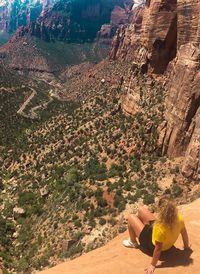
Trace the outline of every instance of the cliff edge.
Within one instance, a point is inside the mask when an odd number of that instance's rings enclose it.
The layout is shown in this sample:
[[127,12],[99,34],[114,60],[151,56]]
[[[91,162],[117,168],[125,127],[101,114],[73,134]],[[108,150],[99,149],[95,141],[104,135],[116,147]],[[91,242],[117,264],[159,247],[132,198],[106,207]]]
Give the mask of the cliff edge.
[[[58,266],[39,272],[41,274],[60,274],[64,273],[77,274],[130,274],[134,273],[135,274],[145,273],[144,270],[146,266],[150,263],[151,258],[138,249],[129,249],[122,246],[122,240],[128,236],[127,232],[119,235],[106,245],[100,248],[86,254],[76,259],[58,265]],[[176,244],[176,247],[164,255],[156,270],[156,274],[180,274],[184,272],[186,274],[195,273],[199,273],[200,263],[200,252],[199,248],[200,236],[200,221],[199,217],[200,199],[198,199],[190,204],[181,206],[181,210],[183,213],[188,231],[193,252],[183,251],[181,238],[179,238]]]
[[[199,69],[200,61],[200,23],[199,19],[200,9],[200,1],[153,0],[149,0],[138,14],[136,12],[131,24],[118,30],[113,40],[110,59],[130,59],[140,67],[142,73],[146,72],[155,74],[160,76],[165,75],[163,82],[167,81],[166,86],[167,92],[165,102],[165,123],[161,129],[159,146],[161,146],[162,154],[166,154],[170,157],[184,157],[182,168],[182,173],[187,177],[192,177],[198,181],[200,178],[200,139],[199,135],[200,107],[200,91],[199,93],[200,77]],[[136,94],[135,90],[129,92],[125,97],[125,104],[121,103],[126,112],[127,101],[134,106],[134,112],[137,104],[135,100]]]

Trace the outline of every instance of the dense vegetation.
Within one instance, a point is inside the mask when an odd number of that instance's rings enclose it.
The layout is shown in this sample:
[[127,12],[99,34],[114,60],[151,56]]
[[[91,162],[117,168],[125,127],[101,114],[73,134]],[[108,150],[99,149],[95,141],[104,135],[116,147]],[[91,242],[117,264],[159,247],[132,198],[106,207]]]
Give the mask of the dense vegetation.
[[81,44],[73,43],[67,43],[60,41],[55,41],[50,43],[36,38],[34,41],[36,42],[37,48],[39,48],[41,54],[48,60],[48,64],[49,66],[54,68],[55,69],[59,64],[59,68],[61,66],[65,66],[70,65],[79,64],[83,62],[98,62],[100,61],[107,56],[109,50],[109,46],[105,44],[99,43],[84,43],[80,45]]
[[[76,256],[88,251],[104,243],[117,233],[123,231],[125,227],[120,214],[130,206],[139,203],[152,204],[156,195],[161,194],[163,191],[158,182],[165,176],[174,176],[173,184],[164,191],[176,197],[182,192],[176,181],[176,176],[179,172],[179,168],[165,158],[161,157],[157,145],[157,128],[163,120],[163,109],[162,100],[164,89],[153,79],[140,75],[137,80],[142,89],[141,98],[142,106],[141,111],[132,116],[128,116],[123,113],[120,107],[119,101],[122,91],[121,87],[108,88],[103,84],[98,92],[85,102],[81,103],[60,102],[54,99],[45,110],[40,111],[40,118],[32,124],[24,122],[22,126],[21,137],[23,145],[19,146],[16,140],[1,148],[2,152],[0,160],[2,168],[0,186],[2,190],[0,198],[2,202],[2,207],[0,219],[1,225],[0,255],[3,259],[4,267],[12,273],[31,273],[32,270],[41,268],[67,258]],[[143,101],[142,96],[147,96],[145,84],[150,81],[153,88],[149,90],[148,98]],[[39,100],[47,100],[42,95]],[[33,105],[41,102],[36,100]],[[17,89],[15,96],[19,95]]]

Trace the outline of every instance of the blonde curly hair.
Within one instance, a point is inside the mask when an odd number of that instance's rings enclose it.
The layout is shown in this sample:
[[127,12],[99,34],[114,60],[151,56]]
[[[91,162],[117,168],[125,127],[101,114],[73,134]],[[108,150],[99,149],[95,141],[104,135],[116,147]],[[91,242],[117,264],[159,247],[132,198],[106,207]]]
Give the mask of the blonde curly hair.
[[157,221],[162,224],[171,228],[172,229],[176,223],[177,219],[178,211],[176,206],[172,200],[171,200],[167,197],[163,197],[159,199],[158,204],[158,219]]

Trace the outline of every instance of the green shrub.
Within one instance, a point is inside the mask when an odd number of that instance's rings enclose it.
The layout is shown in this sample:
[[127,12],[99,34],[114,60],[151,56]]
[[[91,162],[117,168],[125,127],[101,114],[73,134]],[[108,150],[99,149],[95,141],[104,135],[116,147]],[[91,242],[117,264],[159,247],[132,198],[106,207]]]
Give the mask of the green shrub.
[[81,221],[78,219],[74,221],[74,225],[77,227],[81,227],[82,225]]
[[29,205],[35,205],[33,204],[37,203],[37,195],[35,193],[31,192],[23,192],[19,194],[19,197],[18,202],[20,206]]
[[109,225],[110,223],[112,226],[116,225],[117,222],[115,218],[110,218],[112,219],[109,219],[108,223],[109,221]]
[[103,193],[103,190],[102,189],[98,187],[96,191],[94,192],[94,196],[97,198],[102,197]]
[[111,166],[110,170],[109,171],[109,177],[122,176],[123,173],[126,169],[126,167],[121,165],[122,166],[113,163]]
[[65,167],[61,166],[57,166],[55,167],[53,172],[56,178],[60,178],[63,177],[65,171]]
[[154,203],[154,196],[153,195],[148,193],[149,194],[145,194],[143,200],[144,204],[146,204],[146,205]]
[[122,201],[124,202],[119,203],[118,206],[118,211],[121,212],[124,210],[125,210],[126,206],[126,202]]
[[129,191],[131,191],[132,187],[132,183],[133,182],[129,181],[124,185],[124,190]]
[[136,183],[136,187],[139,189],[141,189],[145,187],[145,182],[142,180],[137,180]]
[[65,172],[64,176],[64,180],[67,185],[72,186],[73,186],[75,182],[78,182],[80,176],[79,175],[78,170],[74,167],[70,168],[67,172]]
[[22,273],[28,272],[27,271],[29,267],[29,263],[26,258],[20,258],[17,263],[17,264],[16,268],[19,273],[23,272]]
[[99,220],[99,224],[102,225],[106,224],[106,219],[104,218],[100,218]]
[[138,197],[134,195],[132,195],[129,193],[127,197],[127,198],[130,202],[135,203],[137,201]]
[[139,172],[141,169],[141,164],[139,160],[135,158],[134,157],[131,163],[131,166],[134,172]]
[[105,180],[107,177],[106,172],[107,174],[107,169],[105,164],[103,162],[101,165],[97,157],[93,157],[86,163],[85,168],[85,172],[87,177],[94,179],[101,180]]
[[98,206],[102,207],[106,207],[107,205],[107,201],[103,198],[102,197],[98,197],[97,199],[96,197]]
[[93,220],[89,220],[89,225],[93,228],[97,227],[96,226],[96,222],[95,219],[91,219]]
[[157,183],[155,182],[153,182],[148,185],[149,190],[151,190],[154,194],[155,192],[156,194],[159,189],[159,187]]
[[172,189],[172,194],[174,197],[178,197],[183,191],[179,185],[177,184],[173,184]]

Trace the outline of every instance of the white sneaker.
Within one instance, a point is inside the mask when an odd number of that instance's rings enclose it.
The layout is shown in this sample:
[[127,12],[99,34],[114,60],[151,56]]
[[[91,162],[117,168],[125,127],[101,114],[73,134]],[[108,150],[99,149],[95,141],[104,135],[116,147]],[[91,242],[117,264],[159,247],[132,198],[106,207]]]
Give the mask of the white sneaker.
[[137,242],[133,242],[129,239],[127,240],[123,240],[123,242],[122,242],[125,247],[134,248],[138,248],[139,246]]

